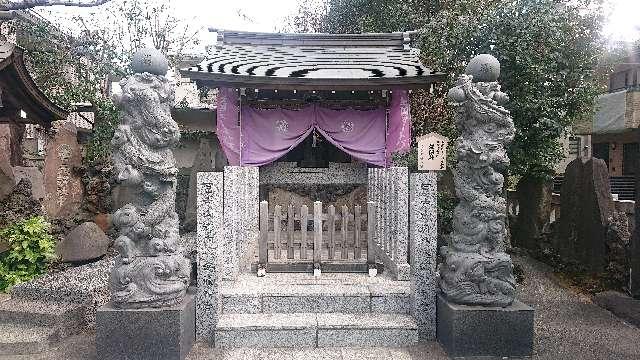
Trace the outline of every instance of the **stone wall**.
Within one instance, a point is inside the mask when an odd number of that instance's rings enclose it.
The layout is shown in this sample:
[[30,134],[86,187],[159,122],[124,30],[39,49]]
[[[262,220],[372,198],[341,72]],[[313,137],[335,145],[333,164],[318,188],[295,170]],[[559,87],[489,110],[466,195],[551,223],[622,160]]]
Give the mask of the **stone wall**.
[[295,162],[277,162],[267,166],[260,167],[260,184],[280,185],[301,184],[311,185],[316,184],[332,184],[336,185],[343,184],[367,184],[367,169],[366,165],[359,163],[330,163],[328,168],[299,168]]
[[383,260],[385,267],[391,270],[397,280],[409,280],[408,248],[408,221],[409,197],[408,186],[409,178],[408,167],[391,167],[389,168],[370,168],[368,174],[368,201],[375,202],[377,211],[376,218],[376,242],[379,249],[378,255]]
[[314,201],[321,201],[325,207],[333,205],[337,208],[347,205],[352,210],[356,204],[366,211],[367,205],[367,168],[365,164],[355,163],[330,163],[328,168],[300,168],[293,162],[279,162],[260,168],[260,200],[268,200],[271,212],[276,204],[286,209],[291,202],[296,209],[305,203],[312,210]]

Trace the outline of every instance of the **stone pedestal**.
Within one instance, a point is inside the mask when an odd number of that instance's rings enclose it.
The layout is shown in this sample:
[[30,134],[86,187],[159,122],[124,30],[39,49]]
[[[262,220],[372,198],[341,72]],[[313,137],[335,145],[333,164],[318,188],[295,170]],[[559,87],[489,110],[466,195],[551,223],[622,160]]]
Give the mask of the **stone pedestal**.
[[110,302],[98,309],[96,320],[96,339],[97,359],[102,360],[111,360],[134,359],[139,360],[164,359],[169,360],[176,359],[183,360],[191,349],[195,339],[195,289],[190,289],[181,304],[172,307],[160,308],[128,309],[115,309]]
[[534,328],[534,309],[516,300],[512,305],[504,308],[500,307],[467,306],[449,303],[442,296],[438,294],[437,309],[437,339],[451,357],[484,356],[506,357],[527,356],[532,355]]

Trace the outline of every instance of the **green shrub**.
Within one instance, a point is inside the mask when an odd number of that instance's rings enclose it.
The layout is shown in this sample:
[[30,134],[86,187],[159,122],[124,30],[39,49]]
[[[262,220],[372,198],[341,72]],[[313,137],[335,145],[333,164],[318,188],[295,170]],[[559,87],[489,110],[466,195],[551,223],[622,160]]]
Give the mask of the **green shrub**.
[[37,216],[20,221],[12,225],[0,230],[0,239],[9,242],[10,249],[0,255],[0,292],[4,292],[9,288],[22,282],[28,281],[43,273],[46,269],[48,263],[55,258],[55,242],[53,238],[49,233],[50,225],[42,216]]

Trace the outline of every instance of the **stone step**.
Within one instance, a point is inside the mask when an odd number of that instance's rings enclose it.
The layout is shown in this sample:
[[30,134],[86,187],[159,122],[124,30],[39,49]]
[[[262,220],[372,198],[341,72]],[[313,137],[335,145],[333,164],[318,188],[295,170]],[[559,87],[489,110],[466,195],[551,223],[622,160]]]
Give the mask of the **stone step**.
[[330,276],[324,275],[318,278],[304,274],[269,274],[263,278],[259,278],[253,275],[242,275],[236,282],[224,282],[221,287],[222,309],[222,314],[281,313],[382,313],[410,314],[411,310],[410,291],[409,282],[403,281],[394,281],[383,277],[370,278],[365,275],[340,275]]
[[59,338],[58,330],[52,327],[39,327],[26,324],[0,324],[0,355],[25,355],[41,353],[49,350],[52,343],[56,342]]
[[84,306],[77,304],[36,301],[16,299],[8,299],[4,301],[0,301],[0,323],[28,324],[36,326],[83,327],[85,324],[84,315],[86,310]]
[[221,348],[254,347],[302,347],[391,346],[395,347],[408,346],[417,343],[417,326],[415,321],[411,316],[395,314],[356,314],[334,313],[297,313],[293,314],[226,314],[221,316],[216,329],[215,346]]

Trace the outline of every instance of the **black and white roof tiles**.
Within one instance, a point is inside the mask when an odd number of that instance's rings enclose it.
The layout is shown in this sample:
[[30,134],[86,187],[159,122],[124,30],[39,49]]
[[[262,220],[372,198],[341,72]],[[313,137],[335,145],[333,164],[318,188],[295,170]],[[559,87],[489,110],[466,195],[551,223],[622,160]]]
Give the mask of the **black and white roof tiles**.
[[189,72],[202,72],[218,74],[265,77],[289,78],[332,79],[356,79],[414,77],[430,74],[429,70],[419,63],[417,49],[388,48],[374,47],[370,48],[358,47],[304,47],[282,46],[262,46],[238,44],[224,44],[216,49],[217,50],[212,56],[196,66],[189,68]]

